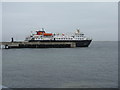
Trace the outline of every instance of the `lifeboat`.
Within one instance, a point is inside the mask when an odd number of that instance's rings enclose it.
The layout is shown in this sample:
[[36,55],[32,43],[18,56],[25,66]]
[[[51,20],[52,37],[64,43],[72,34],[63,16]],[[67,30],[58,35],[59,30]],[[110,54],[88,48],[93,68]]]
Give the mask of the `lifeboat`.
[[52,36],[52,33],[45,33],[42,35],[47,36]]
[[37,33],[37,35],[41,35],[46,32],[44,31],[36,31]]

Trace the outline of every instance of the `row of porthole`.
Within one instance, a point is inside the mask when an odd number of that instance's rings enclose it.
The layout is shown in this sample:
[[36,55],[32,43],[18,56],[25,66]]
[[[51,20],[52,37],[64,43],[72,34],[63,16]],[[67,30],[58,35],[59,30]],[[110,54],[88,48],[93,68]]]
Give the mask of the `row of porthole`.
[[[56,38],[54,39],[65,40],[72,40],[72,38]],[[82,40],[84,38],[74,38],[77,39]],[[44,39],[42,38],[34,38],[37,39]]]
[[54,38],[57,39],[66,40],[67,39],[72,40],[72,38]]
[[82,36],[75,36],[78,37],[84,37]]
[[83,40],[83,38],[74,38],[76,39]]
[[34,39],[44,39],[42,38],[34,37],[36,38]]
[[[67,39],[72,40],[72,38],[54,38],[57,39],[65,39],[63,40]],[[74,38],[77,39],[84,39],[82,38]]]

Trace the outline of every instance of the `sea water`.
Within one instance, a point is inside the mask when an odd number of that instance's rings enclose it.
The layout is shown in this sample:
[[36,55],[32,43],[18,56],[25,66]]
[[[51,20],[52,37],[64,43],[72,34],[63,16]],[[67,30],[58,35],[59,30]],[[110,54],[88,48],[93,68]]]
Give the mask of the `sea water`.
[[90,46],[85,48],[43,48],[35,49],[31,48],[15,49],[3,49],[2,52],[2,84],[7,87],[12,88],[117,88],[118,86],[118,43],[114,41],[110,41],[104,42],[100,41],[98,42],[92,42]]

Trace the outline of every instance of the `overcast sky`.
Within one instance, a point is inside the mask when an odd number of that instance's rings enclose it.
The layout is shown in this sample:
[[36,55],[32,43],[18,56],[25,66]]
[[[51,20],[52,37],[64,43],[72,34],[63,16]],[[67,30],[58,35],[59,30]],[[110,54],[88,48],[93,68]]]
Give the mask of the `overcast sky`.
[[48,32],[64,32],[62,33],[69,32],[75,32],[76,28],[80,28],[80,31],[85,33],[87,37],[92,37],[94,41],[114,41],[118,40],[118,3],[116,2],[91,2],[80,2],[76,3],[68,2],[59,3],[59,2],[56,3],[50,2],[51,3],[45,2],[46,3],[38,2],[39,3],[35,2],[36,3],[30,2],[15,2],[4,2],[2,5],[2,14],[3,16],[2,21],[3,41],[10,41],[12,36],[16,40],[24,40],[26,36],[28,36],[29,35],[31,31],[40,30],[38,29],[44,28]]

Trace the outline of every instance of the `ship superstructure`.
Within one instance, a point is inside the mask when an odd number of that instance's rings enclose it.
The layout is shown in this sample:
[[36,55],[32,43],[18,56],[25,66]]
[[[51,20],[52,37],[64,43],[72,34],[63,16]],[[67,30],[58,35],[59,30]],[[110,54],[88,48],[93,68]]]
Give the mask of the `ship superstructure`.
[[91,39],[86,37],[85,35],[84,37],[84,34],[80,32],[80,30],[78,28],[76,32],[71,34],[57,33],[46,33],[44,29],[41,30],[37,31],[36,30],[36,34],[31,34],[28,38],[27,36],[26,41],[32,41],[30,40],[34,41],[38,41],[47,40],[51,40],[64,41],[70,41],[83,40],[91,40]]

